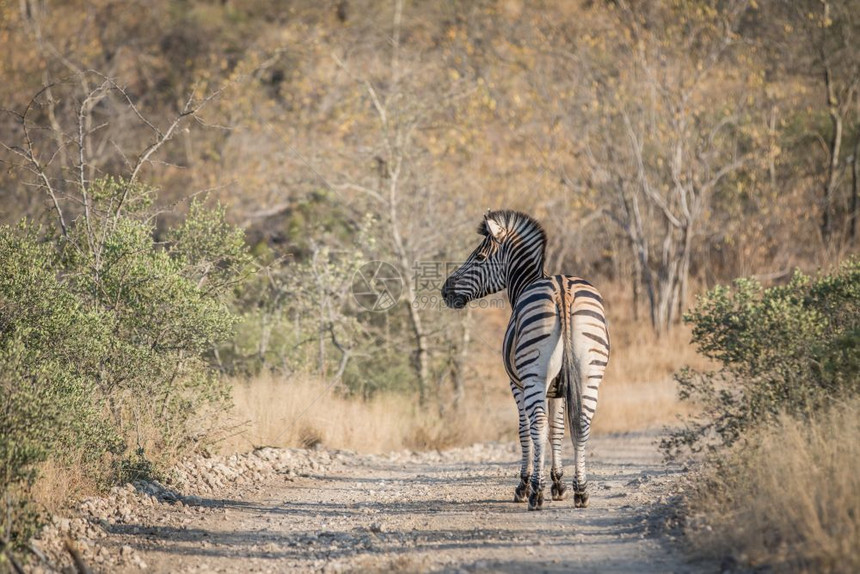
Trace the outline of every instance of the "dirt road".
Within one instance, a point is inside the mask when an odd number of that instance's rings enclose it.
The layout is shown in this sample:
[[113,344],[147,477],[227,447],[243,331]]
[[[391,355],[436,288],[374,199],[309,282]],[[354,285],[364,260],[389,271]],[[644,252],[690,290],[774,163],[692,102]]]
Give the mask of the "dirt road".
[[[243,572],[445,571],[450,572],[683,572],[701,570],[685,562],[659,524],[674,471],[662,465],[650,434],[593,438],[590,460],[591,502],[589,509],[575,510],[572,500],[546,503],[543,512],[528,512],[525,505],[511,502],[517,478],[517,450],[513,444],[482,445],[440,453],[398,453],[382,456],[268,449],[249,458],[200,463],[206,470],[185,488],[207,491],[179,502],[148,497],[128,487],[111,507],[94,500],[85,505],[106,532],[94,543],[95,570],[137,572]],[[232,480],[238,468],[244,472],[242,481]]]

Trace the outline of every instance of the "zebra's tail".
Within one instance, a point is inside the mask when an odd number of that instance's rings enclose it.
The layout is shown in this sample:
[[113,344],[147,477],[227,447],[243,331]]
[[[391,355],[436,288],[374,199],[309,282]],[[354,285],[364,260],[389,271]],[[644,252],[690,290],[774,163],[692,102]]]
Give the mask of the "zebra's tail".
[[561,371],[560,375],[563,388],[565,389],[565,406],[571,438],[574,445],[578,444],[580,439],[580,423],[582,416],[582,394],[581,375],[574,357],[570,305],[567,300],[566,294],[562,292],[559,311],[562,324],[562,331],[563,351]]

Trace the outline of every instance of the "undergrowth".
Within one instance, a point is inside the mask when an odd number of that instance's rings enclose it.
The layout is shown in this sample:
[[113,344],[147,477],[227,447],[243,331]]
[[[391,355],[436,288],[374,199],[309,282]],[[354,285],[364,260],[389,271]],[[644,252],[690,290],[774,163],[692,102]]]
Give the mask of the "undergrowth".
[[209,364],[207,355],[216,343],[229,336],[236,319],[226,304],[234,283],[242,278],[248,261],[242,232],[224,222],[224,211],[193,204],[185,222],[169,231],[166,242],[156,242],[151,189],[122,180],[107,178],[90,183],[87,196],[89,211],[62,228],[40,228],[27,222],[0,228],[0,485],[3,509],[0,513],[0,537],[21,548],[38,526],[41,507],[33,503],[33,487],[46,461],[56,470],[73,466],[93,484],[102,486],[154,474],[159,464],[199,447],[214,408],[223,409],[228,399],[228,389]]
[[701,409],[681,427],[669,431],[661,445],[669,457],[691,452],[703,454],[702,474],[688,500],[687,534],[696,552],[715,557],[732,556],[744,566],[778,565],[782,570],[856,572],[860,566],[860,552],[856,543],[860,530],[860,308],[860,260],[848,260],[831,274],[809,277],[798,272],[787,285],[765,289],[753,280],[737,280],[732,288],[718,287],[702,297],[686,319],[693,324],[693,341],[704,355],[718,362],[718,369],[707,371],[683,370],[677,375],[682,399],[696,403]]

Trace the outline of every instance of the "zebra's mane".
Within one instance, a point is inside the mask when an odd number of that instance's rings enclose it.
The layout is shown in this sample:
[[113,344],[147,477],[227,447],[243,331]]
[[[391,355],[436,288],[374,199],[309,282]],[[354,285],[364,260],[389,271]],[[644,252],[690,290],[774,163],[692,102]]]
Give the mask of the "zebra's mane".
[[492,219],[507,229],[520,231],[537,230],[540,235],[542,244],[546,246],[546,232],[540,223],[530,215],[518,211],[508,210],[499,210],[488,212],[477,228],[477,233],[484,236],[488,236],[489,232],[486,222],[487,219]]
[[492,219],[508,230],[515,230],[521,234],[531,231],[537,231],[540,238],[540,248],[541,254],[540,258],[541,266],[543,266],[545,259],[545,252],[547,240],[545,230],[539,222],[530,215],[518,211],[508,210],[489,211],[479,225],[477,230],[478,234],[485,236],[489,236],[489,231],[485,220]]

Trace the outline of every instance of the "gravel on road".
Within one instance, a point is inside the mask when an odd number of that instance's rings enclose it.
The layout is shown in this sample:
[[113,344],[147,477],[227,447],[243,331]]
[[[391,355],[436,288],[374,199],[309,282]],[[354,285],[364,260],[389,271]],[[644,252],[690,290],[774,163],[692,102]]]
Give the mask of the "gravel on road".
[[[167,483],[139,482],[114,489],[107,496],[82,500],[75,518],[56,518],[33,544],[50,561],[65,560],[62,541],[72,537],[85,560],[97,572],[415,572],[692,572],[703,568],[687,562],[676,546],[670,523],[681,470],[662,463],[651,433],[593,437],[589,447],[590,507],[576,510],[571,499],[554,503],[548,497],[542,512],[527,512],[527,505],[511,502],[518,479],[519,445],[492,443],[440,452],[399,452],[383,455],[365,455],[342,451],[263,448],[237,456],[190,459],[177,466]],[[52,570],[45,564],[30,568],[35,572]]]

